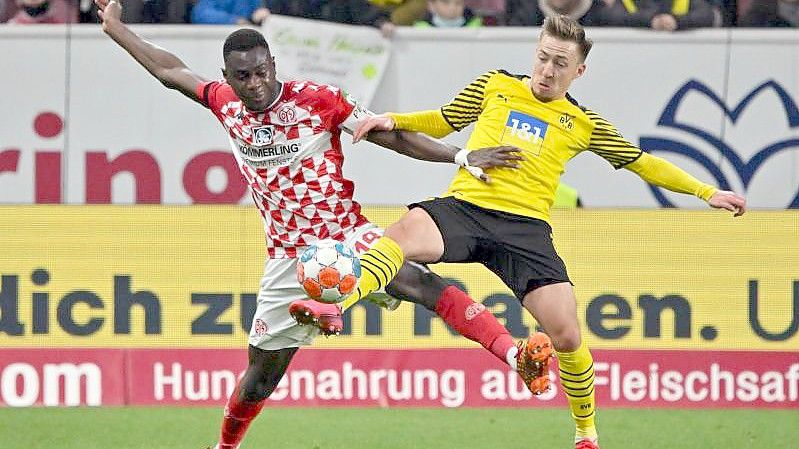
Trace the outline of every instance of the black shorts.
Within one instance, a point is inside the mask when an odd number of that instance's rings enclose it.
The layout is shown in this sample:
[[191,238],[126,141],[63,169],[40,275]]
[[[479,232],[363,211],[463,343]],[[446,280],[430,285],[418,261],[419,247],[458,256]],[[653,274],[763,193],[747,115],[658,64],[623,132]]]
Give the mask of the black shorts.
[[570,282],[565,265],[555,250],[552,239],[550,226],[546,221],[485,208],[451,197],[444,197],[411,204],[409,208],[420,207],[431,216],[442,234],[444,245],[443,255],[438,262],[462,263],[469,262],[479,262],[496,274],[514,293],[520,302],[528,292],[545,285],[562,282]]

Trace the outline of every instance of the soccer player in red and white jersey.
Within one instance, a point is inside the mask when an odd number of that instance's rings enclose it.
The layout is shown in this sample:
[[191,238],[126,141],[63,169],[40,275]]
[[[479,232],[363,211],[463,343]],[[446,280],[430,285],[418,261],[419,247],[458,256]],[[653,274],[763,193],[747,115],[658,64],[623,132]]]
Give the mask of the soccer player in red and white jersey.
[[[311,343],[321,326],[300,326],[289,313],[289,305],[304,302],[305,294],[295,275],[297,255],[305,247],[321,239],[335,239],[365,250],[383,233],[361,214],[359,204],[353,200],[353,183],[342,175],[341,129],[352,133],[358,120],[369,114],[333,86],[303,81],[281,81],[276,78],[275,63],[263,36],[252,28],[235,31],[224,41],[224,81],[209,81],[191,71],[176,55],[143,40],[120,21],[121,6],[114,0],[95,0],[105,32],[166,87],[175,89],[211,110],[227,132],[234,154],[264,222],[268,254],[249,340],[249,366],[226,405],[218,448],[231,449],[239,446],[247,429],[277,385],[298,348]],[[421,265],[405,264],[386,290],[399,298],[412,300],[438,313],[450,327],[479,344],[523,374],[536,368],[525,365],[518,353],[530,350],[529,342],[517,345],[509,333],[486,308]],[[368,140],[414,158],[437,162],[454,162],[458,148],[412,132],[377,132],[370,135]],[[488,181],[480,169],[498,166],[515,167],[519,158],[516,147],[495,147],[472,151],[463,165],[476,176]],[[339,306],[316,303],[307,307],[329,307],[329,312],[314,310],[316,316],[334,328],[329,331],[340,329]]]

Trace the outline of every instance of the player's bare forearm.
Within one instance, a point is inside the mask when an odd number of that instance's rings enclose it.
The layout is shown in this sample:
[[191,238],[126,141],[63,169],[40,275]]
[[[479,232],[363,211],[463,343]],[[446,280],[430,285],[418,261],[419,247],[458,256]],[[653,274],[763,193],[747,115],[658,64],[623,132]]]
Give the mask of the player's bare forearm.
[[179,58],[170,52],[155,45],[143,39],[127,27],[120,19],[121,8],[116,1],[100,0],[94,0],[100,10],[104,32],[126,51],[150,73],[168,88],[177,89],[190,98],[198,100],[195,90],[197,84],[204,82],[205,80],[191,72]]
[[454,162],[468,171],[473,176],[486,182],[490,182],[490,176],[484,170],[497,167],[517,168],[519,163],[523,158],[519,154],[521,150],[516,147],[509,146],[489,147],[468,151],[432,138],[420,133],[404,131],[370,131],[366,137],[369,141],[416,159],[435,162]]
[[154,76],[162,82],[168,81],[165,75],[169,70],[182,69],[186,67],[181,60],[171,53],[156,46],[142,39],[134,33],[123,23],[117,20],[109,20],[104,30],[112,39],[124,49],[138,62]]
[[424,161],[452,163],[456,154],[460,148],[431,138],[419,133],[404,131],[373,131],[368,134],[367,139],[369,141],[407,156]]

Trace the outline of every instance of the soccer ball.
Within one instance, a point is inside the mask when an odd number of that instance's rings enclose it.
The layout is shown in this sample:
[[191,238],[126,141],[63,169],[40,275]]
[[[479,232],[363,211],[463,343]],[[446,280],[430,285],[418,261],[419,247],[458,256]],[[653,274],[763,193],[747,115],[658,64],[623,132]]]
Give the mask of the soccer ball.
[[342,301],[356,289],[361,273],[361,269],[359,260],[352,249],[343,243],[332,240],[323,240],[309,246],[300,256],[297,268],[297,279],[310,298],[324,303],[337,303]]

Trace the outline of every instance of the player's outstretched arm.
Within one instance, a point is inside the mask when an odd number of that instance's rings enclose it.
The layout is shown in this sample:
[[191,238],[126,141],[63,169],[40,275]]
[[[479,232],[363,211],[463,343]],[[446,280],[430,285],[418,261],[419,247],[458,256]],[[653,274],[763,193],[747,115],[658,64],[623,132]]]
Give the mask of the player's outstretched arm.
[[199,101],[196,91],[197,86],[206,80],[189,70],[183,62],[173,54],[153,44],[142,39],[128,28],[120,19],[122,10],[120,3],[115,0],[93,0],[98,8],[98,14],[102,22],[103,31],[125,50],[166,87],[178,90],[191,99]]
[[473,151],[464,150],[460,148],[430,137],[425,134],[416,132],[394,130],[395,126],[394,119],[386,114],[368,117],[360,122],[353,133],[353,144],[364,139],[416,159],[437,162],[453,162],[463,167],[476,177],[489,183],[490,178],[483,170],[494,167],[503,167],[516,168],[522,159],[519,148],[510,146],[489,147]]
[[643,152],[636,160],[623,167],[636,173],[644,180],[651,184],[676,192],[694,195],[706,201],[711,207],[723,209],[733,212],[735,217],[743,215],[746,210],[746,201],[744,197],[734,192],[719,190],[707,184],[703,183],[667,160]]
[[[446,120],[439,110],[427,110],[400,114],[394,113],[390,113],[372,116],[365,119],[360,122],[353,133],[353,143],[356,143],[366,137],[369,132],[378,131],[390,131],[396,129],[423,133],[429,136],[437,138],[443,138],[455,130]],[[402,122],[398,125],[397,123],[398,119]]]
[[465,150],[421,133],[406,131],[377,131],[373,130],[367,134],[366,140],[409,157],[421,160],[435,162],[456,163],[467,170],[474,176],[486,182],[490,182],[490,177],[483,170],[494,167],[505,167],[516,168],[522,159],[519,155],[520,149],[516,147],[508,146],[490,147],[472,151]]
[[390,131],[394,130],[396,124],[392,117],[385,115],[377,115],[368,117],[360,122],[354,132],[352,142],[357,143],[365,137],[371,132],[376,131]]

